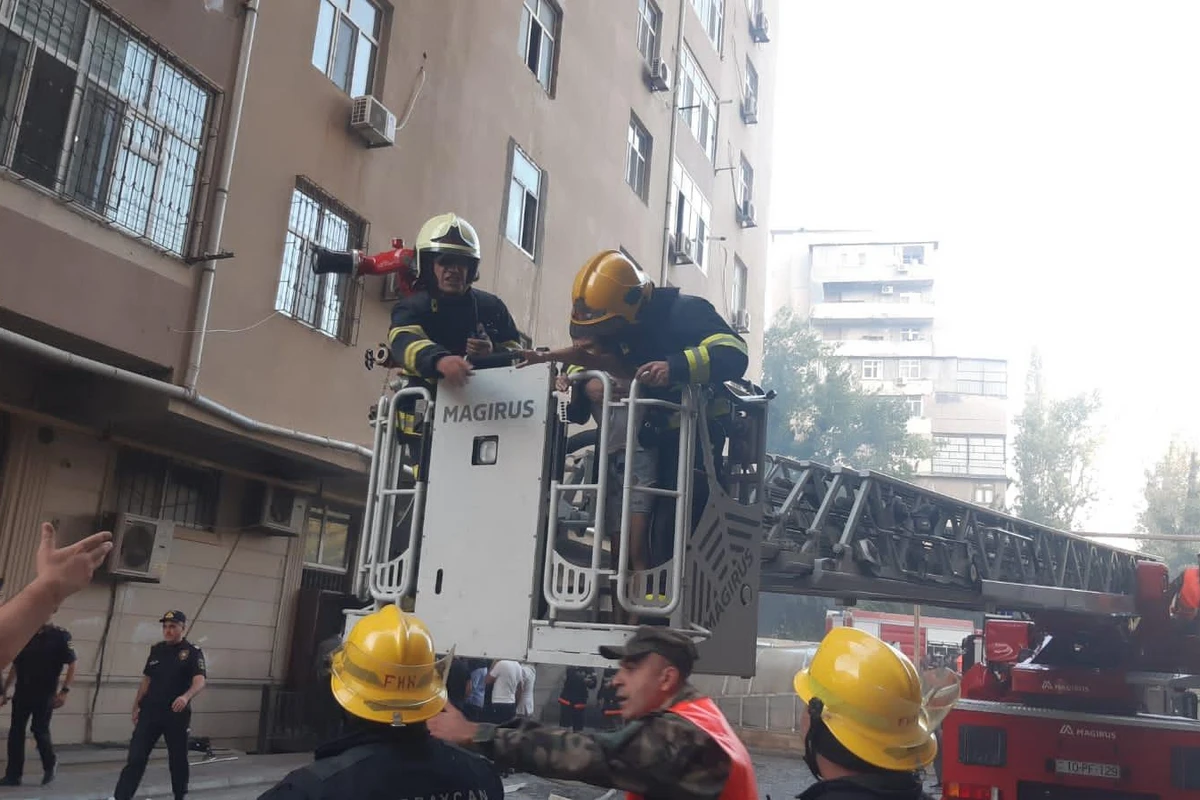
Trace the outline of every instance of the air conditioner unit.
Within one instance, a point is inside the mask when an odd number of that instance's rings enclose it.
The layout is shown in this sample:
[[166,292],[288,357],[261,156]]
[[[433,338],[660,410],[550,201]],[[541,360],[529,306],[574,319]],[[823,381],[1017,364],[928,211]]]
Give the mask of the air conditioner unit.
[[748,333],[750,330],[750,315],[749,310],[744,308],[733,311],[732,320],[732,325],[735,331],[740,334]]
[[743,120],[746,124],[755,124],[758,122],[757,109],[757,95],[748,95],[743,98],[741,111]]
[[297,536],[303,532],[307,515],[307,500],[297,492],[291,489],[263,484],[257,484],[257,490],[247,494],[245,524],[272,533]]
[[122,513],[118,514],[115,522],[113,547],[106,561],[106,570],[110,575],[148,582],[161,582],[169,557],[175,522]]
[[748,200],[744,200],[738,210],[739,222],[743,228],[749,228],[756,227],[756,210],[752,201]]
[[881,287],[881,295],[890,295],[894,294],[894,287],[890,285],[886,285]]
[[393,146],[395,142],[396,124],[396,116],[373,96],[365,95],[353,98],[349,126],[361,136],[370,148]]
[[658,92],[669,91],[671,84],[671,71],[669,66],[666,62],[659,58],[655,58],[650,61],[646,71],[646,79],[649,89],[654,92]]
[[695,243],[691,237],[683,236],[676,238],[676,244],[674,250],[674,260],[676,264],[694,264]]
[[751,19],[750,30],[752,40],[757,43],[765,43],[770,41],[769,30],[769,21],[766,12],[759,11],[753,15]]

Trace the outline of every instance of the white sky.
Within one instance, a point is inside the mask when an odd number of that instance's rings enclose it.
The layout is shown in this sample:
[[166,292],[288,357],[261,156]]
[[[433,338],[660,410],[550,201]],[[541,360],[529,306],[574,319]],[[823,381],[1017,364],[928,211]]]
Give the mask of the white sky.
[[771,27],[779,64],[770,226],[872,228],[940,237],[939,350],[1008,358],[1013,411],[1019,410],[1030,345],[1040,347],[1053,394],[1099,389],[1104,402],[1099,501],[1086,521],[1090,531],[1131,530],[1140,507],[1143,473],[1164,451],[1173,431],[1200,442],[1200,372],[1189,335],[1200,312],[1200,278],[1195,237],[1200,219],[1200,112],[1196,111],[1200,85],[1200,2],[946,2],[831,0],[780,0],[780,19]]

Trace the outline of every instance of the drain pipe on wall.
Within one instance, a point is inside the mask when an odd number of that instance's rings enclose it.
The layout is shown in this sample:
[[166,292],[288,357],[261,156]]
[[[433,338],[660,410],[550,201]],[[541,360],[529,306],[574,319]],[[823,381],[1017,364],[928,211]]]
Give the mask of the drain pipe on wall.
[[211,221],[203,252],[204,258],[196,304],[192,337],[184,388],[194,394],[198,382],[212,299],[217,260],[222,257],[220,251],[223,228],[231,182],[236,148],[243,109],[257,21],[260,0],[246,0],[244,7],[245,17],[234,84],[228,128],[221,153]]
[[251,418],[186,388],[78,355],[0,327],[0,343],[5,343],[65,365],[152,391],[183,401],[253,433],[271,435],[351,453],[370,460],[372,455],[371,449],[358,444],[262,422]]
[[666,192],[664,214],[664,234],[660,266],[659,286],[666,286],[668,278],[671,228],[671,194],[673,190],[672,176],[677,144],[682,58],[682,52],[684,45],[684,29],[688,0],[679,0],[678,20],[673,77],[675,84],[672,89],[670,105],[671,118],[666,168]]

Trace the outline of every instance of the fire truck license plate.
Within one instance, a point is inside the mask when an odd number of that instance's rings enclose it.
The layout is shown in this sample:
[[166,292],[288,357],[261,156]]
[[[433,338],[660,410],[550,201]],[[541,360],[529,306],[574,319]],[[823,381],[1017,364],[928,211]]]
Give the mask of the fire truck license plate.
[[1056,773],[1062,774],[1119,780],[1121,776],[1121,770],[1119,765],[1071,760],[1056,759]]

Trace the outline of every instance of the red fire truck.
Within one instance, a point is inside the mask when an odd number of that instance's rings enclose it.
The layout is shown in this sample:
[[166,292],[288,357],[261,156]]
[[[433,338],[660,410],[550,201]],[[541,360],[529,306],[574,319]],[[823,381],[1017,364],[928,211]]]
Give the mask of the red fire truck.
[[918,664],[924,662],[934,666],[955,668],[964,640],[977,631],[974,623],[967,619],[946,618],[922,615],[920,619],[921,643],[914,648],[915,619],[913,615],[852,609],[826,611],[826,632],[838,626],[853,627],[868,632],[895,646]]
[[[1200,631],[1195,620],[1171,619],[1167,568],[1155,558],[979,507],[884,475],[774,457],[766,478],[769,512],[762,578],[763,590],[831,596],[851,605],[862,598],[977,610],[987,614],[982,634],[969,633],[964,654],[962,695],[941,728],[943,797],[988,800],[1200,800],[1200,729],[1192,689],[1200,688]],[[867,613],[853,610],[854,624]]]

